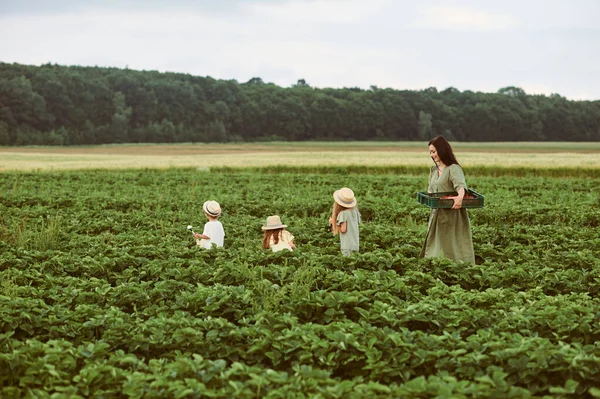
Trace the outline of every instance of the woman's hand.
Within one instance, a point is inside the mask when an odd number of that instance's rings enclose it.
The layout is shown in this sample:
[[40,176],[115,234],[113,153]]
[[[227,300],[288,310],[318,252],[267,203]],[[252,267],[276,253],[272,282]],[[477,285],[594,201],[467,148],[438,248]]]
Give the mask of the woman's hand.
[[465,190],[464,188],[460,188],[458,191],[458,195],[457,196],[449,197],[449,198],[453,199],[454,203],[452,207],[452,209],[459,209],[463,206],[462,205],[463,198],[465,194]]
[[454,205],[453,203],[452,209],[460,209],[462,206],[462,197],[456,196],[454,197],[449,197],[454,200]]

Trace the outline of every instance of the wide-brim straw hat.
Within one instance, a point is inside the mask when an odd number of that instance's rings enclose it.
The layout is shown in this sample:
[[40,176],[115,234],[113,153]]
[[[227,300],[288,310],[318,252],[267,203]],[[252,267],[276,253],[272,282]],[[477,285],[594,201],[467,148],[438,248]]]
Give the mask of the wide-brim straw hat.
[[217,217],[221,215],[221,209],[220,204],[213,200],[209,200],[204,203],[202,208],[203,208],[204,213],[208,215],[213,217]]
[[333,197],[335,202],[340,205],[347,208],[351,208],[356,206],[357,202],[353,192],[350,188],[345,187],[341,189],[334,192]]
[[273,230],[287,227],[287,225],[283,224],[282,223],[280,218],[278,215],[275,215],[267,217],[265,225],[261,227],[263,231],[264,230]]

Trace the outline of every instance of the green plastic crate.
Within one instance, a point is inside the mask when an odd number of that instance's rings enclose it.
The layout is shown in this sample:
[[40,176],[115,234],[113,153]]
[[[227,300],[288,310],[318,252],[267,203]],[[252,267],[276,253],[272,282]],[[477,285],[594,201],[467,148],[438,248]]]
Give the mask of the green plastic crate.
[[[440,197],[451,196],[456,196],[457,192],[444,192],[434,193],[418,192],[417,195],[418,202],[431,208],[443,208],[447,209],[452,207],[455,202],[451,199],[443,199]],[[471,189],[467,189],[465,195],[469,194],[474,198],[463,198],[462,208],[482,208],[484,205],[484,196]]]

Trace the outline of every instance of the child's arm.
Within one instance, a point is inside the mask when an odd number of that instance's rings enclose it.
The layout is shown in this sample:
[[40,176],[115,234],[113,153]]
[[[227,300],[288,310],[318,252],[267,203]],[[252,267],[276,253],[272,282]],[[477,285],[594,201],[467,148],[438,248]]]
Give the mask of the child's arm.
[[209,236],[205,233],[211,232],[209,228],[208,227],[208,223],[204,225],[204,229],[202,233],[197,233],[193,236],[197,239],[201,239],[210,240],[210,236]]
[[293,250],[297,249],[296,248],[295,243],[294,245],[293,239],[289,241],[290,248]]
[[346,233],[347,229],[347,224],[346,222],[342,222],[339,226],[339,231],[342,233]]

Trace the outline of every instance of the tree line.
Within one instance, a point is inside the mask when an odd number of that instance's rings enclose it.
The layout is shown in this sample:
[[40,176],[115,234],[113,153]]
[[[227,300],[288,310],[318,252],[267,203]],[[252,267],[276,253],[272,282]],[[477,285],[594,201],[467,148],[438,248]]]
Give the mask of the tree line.
[[49,64],[40,66],[0,63],[0,145],[84,145],[118,143],[222,142],[337,140],[426,140],[438,134],[457,141],[600,141],[600,101],[571,101],[559,95],[529,95],[517,87],[507,87],[491,93],[430,88],[418,91],[385,89],[374,86],[367,90],[358,88],[313,88],[302,78],[289,89],[265,82],[260,78],[253,78],[244,83],[185,74],[98,67],[64,66]]

